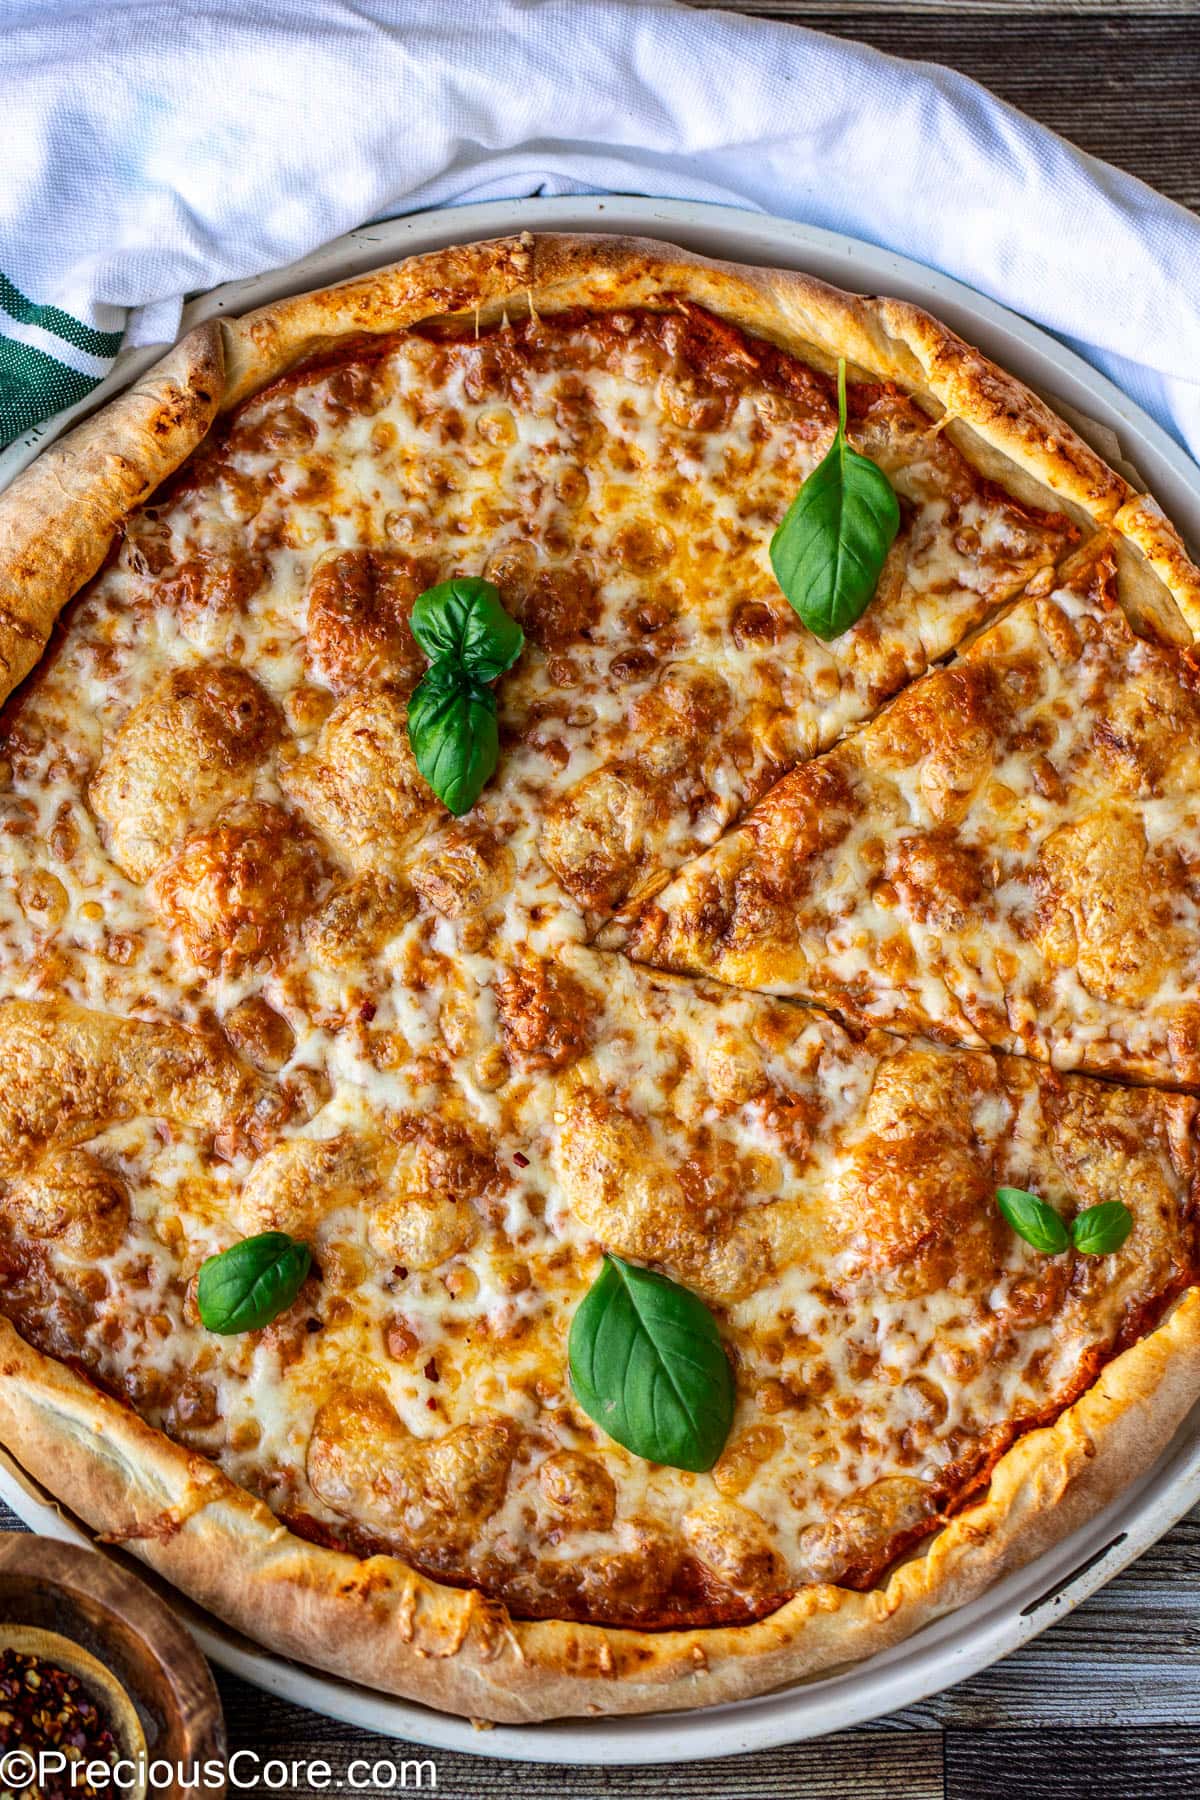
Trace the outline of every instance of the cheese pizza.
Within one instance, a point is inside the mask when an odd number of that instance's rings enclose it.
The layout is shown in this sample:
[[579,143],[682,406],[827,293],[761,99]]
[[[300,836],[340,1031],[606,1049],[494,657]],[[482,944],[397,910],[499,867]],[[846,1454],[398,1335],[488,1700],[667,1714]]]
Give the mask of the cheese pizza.
[[1191,781],[1199,580],[1170,524],[1029,392],[917,309],[627,239],[522,238],[451,250],[196,331],[156,371],[42,456],[0,502],[0,648],[5,674],[0,804],[0,1439],[83,1520],[260,1642],[357,1680],[491,1722],[701,1706],[782,1685],[889,1645],[1061,1537],[1158,1454],[1200,1387]]

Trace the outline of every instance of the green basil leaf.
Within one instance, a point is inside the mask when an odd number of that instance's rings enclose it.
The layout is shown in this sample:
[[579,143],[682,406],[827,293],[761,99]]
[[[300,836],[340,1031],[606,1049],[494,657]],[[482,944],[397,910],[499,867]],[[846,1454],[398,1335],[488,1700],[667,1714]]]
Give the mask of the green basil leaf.
[[496,767],[498,756],[498,734],[495,697],[492,690],[461,669],[452,659],[442,658],[431,665],[409,699],[407,723],[410,744],[418,770],[444,804],[458,817],[470,810]]
[[1070,1242],[1068,1231],[1061,1217],[1055,1209],[1030,1192],[1010,1187],[1000,1187],[996,1192],[997,1203],[1006,1220],[1016,1232],[1036,1249],[1047,1254],[1055,1255],[1067,1250]]
[[794,498],[770,542],[770,558],[778,584],[806,627],[823,640],[835,638],[850,628],[864,612],[875,591],[883,565],[900,525],[898,500],[885,474],[874,462],[852,449],[845,438],[846,407],[845,360],[838,365],[838,426],[831,448]]
[[734,1411],[734,1380],[712,1315],[695,1295],[661,1275],[606,1254],[601,1273],[577,1309],[570,1330],[568,1352],[572,1388],[583,1410],[609,1435],[637,1455],[660,1464],[702,1473],[713,1465],[727,1440]]
[[1108,1255],[1120,1248],[1132,1231],[1134,1222],[1132,1213],[1122,1202],[1113,1201],[1096,1205],[1078,1214],[1073,1222],[1071,1230],[1072,1242],[1077,1250],[1088,1255]]
[[432,663],[448,657],[481,683],[495,680],[515,663],[525,643],[521,626],[504,610],[497,587],[487,579],[457,576],[420,594],[412,609],[411,626],[415,639]]
[[294,1301],[309,1271],[312,1257],[308,1246],[280,1232],[269,1231],[243,1240],[205,1261],[200,1267],[196,1298],[201,1319],[206,1328],[219,1334],[234,1334],[263,1328]]

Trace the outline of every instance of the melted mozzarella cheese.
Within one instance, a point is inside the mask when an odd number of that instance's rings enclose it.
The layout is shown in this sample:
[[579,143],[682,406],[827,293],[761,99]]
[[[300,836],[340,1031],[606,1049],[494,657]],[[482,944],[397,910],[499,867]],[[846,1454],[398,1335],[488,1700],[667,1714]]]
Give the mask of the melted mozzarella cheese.
[[1028,1053],[1058,1066],[1194,1086],[1200,1078],[1200,888],[1199,707],[1193,672],[1184,652],[1136,637],[1115,600],[1115,568],[1104,551],[1050,593],[1024,598],[952,662],[908,689],[879,719],[783,780],[746,824],[664,890],[635,927],[632,949],[650,962],[825,1003],[863,1022]]
[[[638,1622],[752,1615],[807,1578],[871,1579],[905,1535],[927,1529],[1014,1423],[1070,1397],[1083,1357],[1108,1349],[1127,1310],[1168,1294],[1191,1174],[1182,1101],[1104,1096],[1117,1131],[1132,1106],[1171,1229],[1160,1252],[1132,1242],[1085,1305],[1037,1313],[1030,1254],[927,1170],[887,1200],[889,1237],[872,1223],[890,1152],[871,1119],[903,1048],[881,1037],[860,1046],[830,1022],[784,1004],[656,979],[586,946],[599,921],[717,836],[783,769],[829,744],[1060,555],[1072,531],[988,488],[907,400],[885,388],[852,392],[851,434],[889,470],[906,517],[875,602],[858,626],[828,647],[803,631],[770,576],[769,531],[826,448],[834,425],[828,382],[764,346],[710,337],[703,318],[632,314],[527,326],[462,341],[416,335],[287,379],[242,408],[167,495],[132,519],[121,551],[73,609],[61,649],[12,712],[0,853],[0,955],[6,994],[225,1031],[260,1066],[265,1099],[214,1135],[144,1119],[108,1121],[86,1147],[131,1193],[128,1237],[83,1280],[60,1244],[36,1245],[10,1302],[25,1330],[86,1367],[293,1520],[353,1545],[380,1542],[521,1608]],[[703,1288],[738,1363],[738,1413],[729,1449],[710,1476],[656,1467],[610,1442],[572,1400],[563,1346],[604,1247],[652,1261]],[[490,574],[528,634],[526,655],[499,685],[502,763],[470,818],[454,822],[413,786],[391,727],[416,674],[394,597],[458,571]],[[997,1064],[931,1052],[901,1075],[895,1138],[920,1144],[925,1094],[959,1083],[970,1139],[946,1144],[983,1193],[1001,1178],[1109,1198],[1112,1174],[1064,1178],[1045,1139],[1070,1145],[1038,1088]],[[218,1338],[199,1324],[192,1281],[202,1261],[245,1234],[248,1191],[281,1148],[321,1181],[283,1173],[269,1203],[311,1237],[318,1271],[286,1314],[260,1333]],[[159,692],[172,727],[141,737],[168,773],[195,759],[194,816],[164,817],[161,786],[120,787],[132,716]],[[319,877],[250,865],[231,847],[249,806],[312,839]],[[262,732],[243,742],[226,696],[192,689],[228,669],[253,675]],[[129,878],[95,782],[107,770],[120,828],[162,857],[145,883]],[[197,966],[177,910],[203,904],[210,963]],[[609,1219],[579,1167],[608,1156],[617,1202]],[[711,1549],[711,1518],[723,1543],[767,1546],[753,1573]],[[189,846],[199,865],[165,909],[161,876]],[[78,1306],[45,1307],[37,1282],[48,1265],[56,1296],[81,1287]],[[410,1266],[389,1255],[385,1218],[419,1249]]]

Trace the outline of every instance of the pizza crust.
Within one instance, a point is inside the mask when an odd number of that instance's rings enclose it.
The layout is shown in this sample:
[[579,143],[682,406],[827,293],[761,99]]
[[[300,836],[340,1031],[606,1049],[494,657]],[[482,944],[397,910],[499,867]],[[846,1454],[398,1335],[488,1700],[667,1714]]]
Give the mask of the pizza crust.
[[214,420],[224,387],[223,339],[218,324],[201,324],[122,395],[50,447],[0,495],[0,700],[4,700],[40,659],[57,616],[70,597],[97,572],[124,520],[199,445]]
[[[1200,1390],[1200,1289],[1191,1289],[1159,1328],[1108,1365],[1096,1383],[1051,1426],[1028,1433],[998,1462],[985,1495],[868,1593],[814,1584],[755,1626],[651,1633],[558,1622],[520,1622],[476,1591],[437,1585],[388,1556],[361,1559],[303,1542],[219,1471],[27,1344],[0,1318],[0,1435],[28,1470],[102,1536],[129,1543],[152,1567],[252,1638],[340,1675],[465,1715],[513,1724],[564,1715],[686,1709],[763,1693],[884,1649],[1036,1556],[1106,1504],[1161,1452]],[[1200,625],[1200,579],[1171,524],[1032,393],[914,305],[842,293],[799,273],[738,268],[644,239],[525,236],[437,252],[340,286],[200,327],[123,396],[51,448],[0,499],[0,698],[35,667],[59,610],[100,565],[127,515],[199,445],[215,418],[290,369],[356,335],[390,332],[436,316],[474,314],[482,325],[526,310],[671,304],[680,295],[828,369],[844,354],[858,372],[904,386],[977,463],[1022,499],[1053,504],[1119,540],[1133,622],[1185,642]]]
[[213,1465],[180,1447],[61,1365],[33,1350],[0,1318],[0,1439],[15,1448],[25,1469],[105,1539],[125,1544],[193,1599],[260,1643],[337,1675],[461,1715],[507,1725],[565,1716],[683,1710],[746,1698],[817,1676],[891,1646],[1046,1551],[1110,1502],[1159,1456],[1191,1407],[1200,1377],[1200,1289],[1191,1288],[1161,1326],[1108,1364],[1096,1383],[1051,1425],[1023,1436],[997,1463],[983,1500],[962,1512],[882,1586],[865,1593],[823,1584],[804,1587],[785,1606],[753,1626],[650,1633],[555,1621],[521,1622],[476,1591],[441,1586],[388,1555],[359,1559],[300,1540]]

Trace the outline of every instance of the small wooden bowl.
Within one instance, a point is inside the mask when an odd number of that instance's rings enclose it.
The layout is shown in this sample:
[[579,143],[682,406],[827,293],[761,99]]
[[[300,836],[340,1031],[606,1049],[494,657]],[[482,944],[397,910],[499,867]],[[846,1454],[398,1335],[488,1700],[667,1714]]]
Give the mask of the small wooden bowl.
[[148,1786],[139,1773],[147,1757],[145,1736],[137,1709],[125,1688],[99,1660],[74,1640],[58,1632],[37,1627],[0,1623],[0,1651],[9,1650],[32,1655],[77,1677],[112,1729],[120,1755],[139,1771],[138,1777],[122,1790],[126,1800],[146,1800]]
[[0,1646],[31,1651],[77,1674],[107,1714],[124,1755],[136,1762],[143,1751],[149,1764],[172,1765],[172,1779],[122,1791],[131,1800],[153,1795],[153,1800],[221,1800],[226,1786],[187,1781],[189,1770],[203,1773],[205,1763],[225,1765],[225,1735],[220,1703],[208,1666],[196,1645],[162,1600],[126,1568],[100,1554],[45,1537],[14,1533],[0,1537]]

